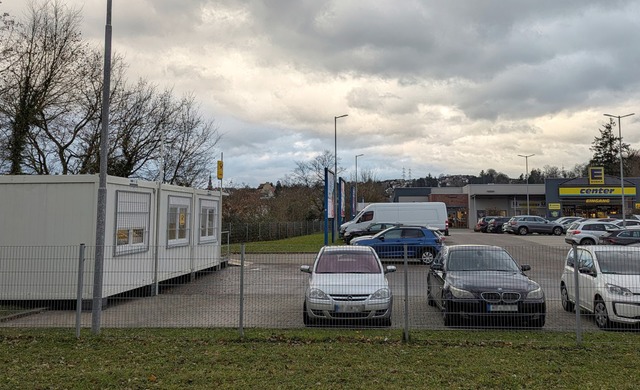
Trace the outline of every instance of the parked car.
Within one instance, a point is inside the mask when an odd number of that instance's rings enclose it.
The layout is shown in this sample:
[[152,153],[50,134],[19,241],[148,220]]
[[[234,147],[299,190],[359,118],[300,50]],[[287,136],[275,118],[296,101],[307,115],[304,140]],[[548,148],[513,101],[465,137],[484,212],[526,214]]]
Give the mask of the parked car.
[[565,236],[565,242],[570,244],[585,245],[596,245],[599,241],[599,237],[603,235],[608,230],[615,230],[620,229],[615,225],[608,222],[602,222],[595,220],[583,220],[585,221],[573,222],[568,229]]
[[523,321],[534,327],[541,327],[545,324],[546,310],[545,295],[540,285],[523,273],[531,268],[527,265],[520,266],[506,250],[500,247],[485,245],[451,245],[443,248],[431,265],[427,279],[427,296],[429,305],[438,307],[441,311],[445,326],[458,325],[462,319],[488,319],[497,318],[513,321]]
[[584,220],[586,218],[574,216],[567,216],[565,217],[561,217],[555,220],[554,222],[561,224],[563,227],[563,233],[566,233],[566,231],[571,224],[572,223],[580,220]]
[[626,219],[623,221],[622,219],[611,222],[621,228],[623,227],[640,226],[640,221],[634,218],[632,219]]
[[640,323],[640,248],[625,246],[586,246],[577,248],[575,254],[572,247],[567,254],[565,265],[560,284],[561,300],[564,310],[571,312],[575,309],[576,302],[574,266],[578,266],[579,306],[582,310],[592,313],[596,324],[600,328],[609,328],[615,323],[636,324]]
[[563,231],[563,227],[561,224],[547,220],[539,216],[525,215],[513,216],[509,221],[503,224],[503,232],[521,235],[526,235],[531,233],[562,235]]
[[371,247],[351,246],[326,246],[320,249],[312,266],[306,265],[301,266],[300,271],[310,274],[303,304],[303,321],[305,325],[310,325],[320,320],[331,320],[333,324],[349,320],[365,321],[367,325],[378,324],[384,326],[391,326],[393,297],[385,274],[396,271],[396,266],[389,266],[383,267],[375,251]]
[[387,229],[393,227],[402,225],[398,223],[372,223],[363,229],[359,229],[349,230],[345,231],[343,238],[344,242],[349,244],[352,238],[363,236],[372,236],[379,232]]
[[500,217],[498,216],[486,216],[478,219],[477,223],[474,228],[475,233],[476,232],[482,232],[486,234],[487,230],[488,222],[492,219]]
[[404,257],[404,247],[407,246],[407,256],[411,258],[418,258],[424,263],[430,263],[443,246],[443,242],[442,237],[435,233],[431,228],[422,226],[400,226],[384,230],[371,237],[364,236],[355,238],[351,240],[351,245],[364,246],[371,246],[381,258],[400,258]]
[[502,228],[503,224],[509,221],[511,217],[497,217],[490,220],[487,225],[486,232],[489,233],[503,233]]
[[609,230],[599,237],[599,244],[610,245],[627,245],[631,244],[640,243],[640,226],[632,226],[628,228],[619,228],[615,230]]

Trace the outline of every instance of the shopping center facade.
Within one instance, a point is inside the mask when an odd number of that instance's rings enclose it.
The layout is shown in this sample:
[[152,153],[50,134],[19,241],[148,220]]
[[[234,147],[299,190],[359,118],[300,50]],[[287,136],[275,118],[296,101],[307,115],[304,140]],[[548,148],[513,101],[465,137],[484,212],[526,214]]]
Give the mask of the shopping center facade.
[[590,218],[615,217],[622,218],[623,201],[626,215],[640,213],[640,207],[637,196],[640,185],[640,177],[625,178],[622,182],[619,177],[606,175],[601,167],[590,167],[588,177],[546,179],[544,184],[471,184],[460,187],[441,187],[395,188],[392,202],[440,201],[446,203],[452,227],[472,228],[480,217],[491,215],[511,216],[527,214],[543,216],[549,219],[554,219],[564,216],[578,216]]

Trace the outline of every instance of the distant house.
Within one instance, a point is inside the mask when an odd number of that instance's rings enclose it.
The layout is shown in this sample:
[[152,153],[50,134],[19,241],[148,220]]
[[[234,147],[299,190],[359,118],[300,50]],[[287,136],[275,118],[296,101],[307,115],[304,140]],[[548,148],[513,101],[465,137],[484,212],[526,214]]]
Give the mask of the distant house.
[[259,190],[261,199],[270,199],[274,197],[275,197],[275,190],[276,190],[272,183],[268,182],[259,185],[258,190]]

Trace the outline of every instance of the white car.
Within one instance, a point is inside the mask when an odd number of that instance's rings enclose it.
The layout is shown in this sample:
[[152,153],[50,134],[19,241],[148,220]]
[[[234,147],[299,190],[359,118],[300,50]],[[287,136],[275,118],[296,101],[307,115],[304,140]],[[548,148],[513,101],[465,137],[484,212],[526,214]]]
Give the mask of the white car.
[[393,296],[386,277],[387,273],[397,271],[395,266],[383,266],[376,252],[370,246],[324,246],[319,252],[312,267],[305,265],[300,268],[302,272],[310,274],[303,307],[303,320],[305,325],[310,325],[321,320],[329,320],[331,324],[349,321],[358,321],[366,325],[391,326]]
[[584,245],[593,245],[598,244],[600,236],[604,235],[609,230],[615,230],[620,228],[612,223],[594,220],[584,220],[582,221],[573,222],[566,231],[565,242],[569,244]]
[[560,285],[562,305],[566,311],[574,311],[576,303],[576,287],[574,271],[574,264],[578,264],[578,292],[580,308],[593,314],[598,327],[603,329],[612,327],[613,323],[636,324],[640,323],[640,247],[605,245],[607,246],[584,246],[578,247],[575,256],[572,247],[567,255]]

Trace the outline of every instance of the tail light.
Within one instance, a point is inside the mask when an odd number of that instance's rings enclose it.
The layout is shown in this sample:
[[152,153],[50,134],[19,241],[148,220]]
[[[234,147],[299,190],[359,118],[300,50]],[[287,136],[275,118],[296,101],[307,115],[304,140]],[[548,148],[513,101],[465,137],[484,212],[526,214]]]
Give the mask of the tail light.
[[579,230],[570,230],[569,233],[572,234],[581,234],[581,231]]

